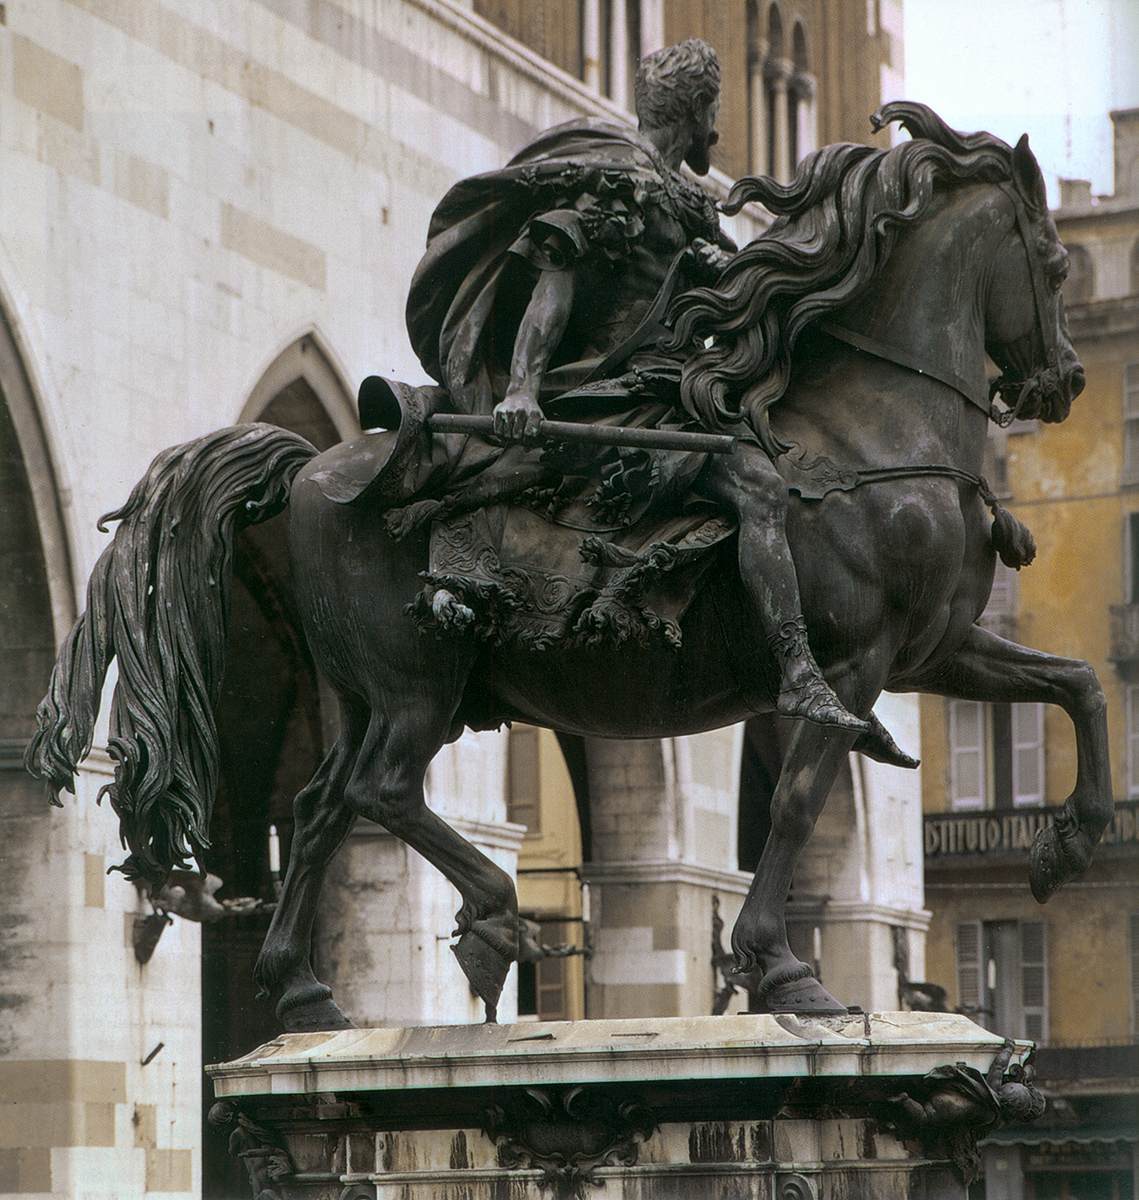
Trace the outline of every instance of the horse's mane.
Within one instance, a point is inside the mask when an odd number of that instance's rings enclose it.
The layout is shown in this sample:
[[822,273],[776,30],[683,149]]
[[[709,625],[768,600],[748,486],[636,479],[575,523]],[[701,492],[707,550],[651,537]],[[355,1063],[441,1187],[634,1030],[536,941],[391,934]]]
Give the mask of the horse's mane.
[[849,143],[832,144],[806,157],[786,187],[766,177],[742,178],[731,190],[723,210],[732,215],[750,201],[759,201],[778,217],[767,231],[734,256],[715,286],[687,290],[673,303],[671,349],[700,346],[682,369],[682,398],[685,408],[706,427],[716,428],[746,420],[772,455],[786,448],[771,432],[767,412],[789,387],[793,346],[809,323],[852,302],[872,281],[888,259],[901,228],[920,219],[929,208],[939,183],[1006,180],[1012,176],[1012,148],[989,133],[959,134],[924,104],[896,101],[884,106],[869,118],[875,131],[898,121],[914,139],[885,150]]

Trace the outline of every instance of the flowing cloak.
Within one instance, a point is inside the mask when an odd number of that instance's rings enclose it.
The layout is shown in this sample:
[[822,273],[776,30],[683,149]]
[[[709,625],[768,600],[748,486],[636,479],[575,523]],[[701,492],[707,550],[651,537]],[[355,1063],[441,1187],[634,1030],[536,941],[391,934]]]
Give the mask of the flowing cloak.
[[410,341],[426,372],[447,390],[456,410],[486,415],[505,394],[515,339],[539,270],[580,267],[573,314],[542,382],[541,399],[557,397],[586,382],[652,306],[671,262],[698,236],[713,242],[720,238],[718,219],[709,196],[665,165],[654,148],[632,131],[598,121],[573,121],[551,129],[517,155],[505,168],[462,181],[451,188],[432,216],[426,251],[412,281],[406,310]]
[[[576,120],[546,132],[502,169],[459,182],[446,195],[431,218],[427,246],[408,293],[407,322],[411,345],[438,388],[399,389],[401,422],[386,464],[366,490],[387,509],[382,519],[395,537],[431,523],[428,571],[411,611],[421,627],[437,628],[431,602],[436,588],[446,588],[475,613],[474,635],[500,644],[521,643],[540,650],[574,638],[593,644],[656,636],[679,645],[679,621],[718,545],[731,536],[735,525],[709,502],[692,497],[690,486],[706,460],[702,454],[568,446],[495,446],[478,437],[433,437],[424,430],[427,415],[441,407],[487,415],[505,394],[519,327],[540,271],[574,269],[574,301],[567,327],[543,377],[540,398],[548,415],[556,397],[559,417],[676,429],[693,424],[678,407],[679,362],[662,354],[649,336],[665,279],[686,285],[683,254],[696,237],[722,242],[715,207],[704,191],[672,171],[636,132],[600,122]],[[332,467],[316,480],[330,497],[347,503],[364,493],[357,486],[341,492]]]

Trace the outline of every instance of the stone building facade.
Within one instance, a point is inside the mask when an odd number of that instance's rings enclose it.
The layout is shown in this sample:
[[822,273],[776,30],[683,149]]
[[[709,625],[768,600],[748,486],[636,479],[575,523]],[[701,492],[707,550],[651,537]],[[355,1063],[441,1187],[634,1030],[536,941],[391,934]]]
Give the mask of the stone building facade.
[[[726,4],[585,4],[589,28],[572,24],[577,4],[496,5],[450,0],[9,0],[0,6],[0,814],[3,850],[0,985],[0,1192],[39,1197],[189,1196],[237,1187],[214,1143],[203,1144],[201,1062],[239,1054],[276,1031],[271,1010],[253,997],[248,974],[267,920],[259,911],[204,927],[176,919],[143,964],[137,949],[151,909],[134,887],[106,869],[122,857],[112,816],[93,802],[112,772],[104,730],[62,811],[50,810],[18,764],[55,650],[83,605],[83,583],[106,541],[95,520],[121,502],[157,450],[238,420],[274,420],[324,446],[355,432],[354,384],[370,372],[421,380],[403,331],[403,303],[432,207],[454,179],[498,166],[542,128],[584,112],[627,121],[628,76],[589,55],[560,59],[511,22],[537,13],[609,58],[703,33],[725,56],[725,171],[771,168],[784,173],[813,140],[864,136],[866,114],[893,91],[900,57],[900,4],[746,5],[725,25]],[[591,839],[542,848],[574,871],[522,877],[561,892],[530,907],[577,920],[557,941],[582,940],[580,876],[589,882],[591,958],[564,959],[574,995],[566,1014],[709,1012],[716,979],[710,946],[714,906],[730,925],[747,883],[739,828],[761,829],[764,771],[779,735],[771,728],[628,746],[557,744],[541,734],[542,799],[588,795]],[[210,864],[232,894],[270,899],[289,850],[291,801],[329,740],[329,707],[292,615],[280,537],[271,524],[248,532],[238,551],[230,655],[220,712],[223,770]],[[896,1005],[895,925],[911,931],[909,973],[922,975],[923,902],[916,858],[917,794],[914,779],[855,762],[796,899],[801,938],[833,986],[868,1008]],[[343,851],[321,920],[318,967],[360,1024],[474,1020],[480,1014],[446,945],[456,899],[416,856],[378,830],[359,828]],[[429,801],[507,869],[540,867],[511,811],[527,789],[505,733],[468,737],[435,760],[428,783]],[[884,718],[915,749],[916,709],[896,699]],[[853,954],[852,930],[871,939],[874,954]],[[762,223],[739,219],[741,240]]]
[[1075,779],[1075,747],[1068,718],[1058,708],[1029,705],[1000,706],[922,698],[922,723],[926,888],[933,919],[928,936],[928,977],[947,988],[949,1003],[996,1030],[1039,1041],[1039,1072],[1052,1103],[1047,1117],[1032,1129],[1010,1130],[986,1150],[985,1196],[992,1200],[1026,1200],[1085,1195],[1120,1197],[1139,1193],[1134,1081],[1139,1069],[1139,565],[1139,146],[1139,111],[1115,112],[1115,194],[1093,198],[1085,181],[1063,180],[1056,223],[1072,260],[1065,295],[1072,338],[1087,372],[1087,387],[1064,424],[1050,428],[1027,422],[993,435],[988,473],[1039,542],[1037,562],[1018,574],[1001,569],[983,623],[1024,644],[1093,663],[1107,695],[1116,814],[1092,869],[1041,909],[1027,888],[1027,849],[1036,828],[1067,795]]

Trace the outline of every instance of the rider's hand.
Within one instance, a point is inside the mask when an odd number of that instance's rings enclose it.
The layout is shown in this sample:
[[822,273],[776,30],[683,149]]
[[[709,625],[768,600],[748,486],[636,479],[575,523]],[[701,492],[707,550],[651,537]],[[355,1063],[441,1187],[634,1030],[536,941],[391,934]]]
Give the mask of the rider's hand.
[[507,442],[521,441],[525,443],[532,442],[537,437],[543,416],[541,408],[532,396],[523,392],[509,393],[493,410],[493,432],[496,437]]
[[715,281],[731,259],[731,255],[725,252],[718,246],[702,238],[695,238],[691,244],[691,250],[698,274],[710,281]]

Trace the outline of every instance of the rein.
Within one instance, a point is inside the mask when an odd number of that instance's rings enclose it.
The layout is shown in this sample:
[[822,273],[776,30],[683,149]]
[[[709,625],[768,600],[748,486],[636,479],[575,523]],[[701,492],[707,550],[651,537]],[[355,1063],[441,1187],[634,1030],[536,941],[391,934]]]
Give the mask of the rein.
[[[1046,365],[1044,370],[1025,380],[1012,380],[1002,373],[991,381],[985,394],[980,394],[960,375],[949,368],[925,363],[908,351],[830,321],[820,321],[816,327],[822,333],[857,350],[946,385],[1003,429],[1018,418],[1027,401],[1040,390],[1042,383],[1059,375],[1059,353],[1055,327],[1045,319],[1046,286],[1038,256],[1031,253],[1031,223],[1025,202],[1013,186],[1006,183],[996,184],[1013,205],[1016,228],[1025,252],[1033,296],[1037,331],[1040,337]],[[1004,409],[998,409],[993,402],[998,395],[1004,400],[1004,393],[1014,391],[1017,398]]]

